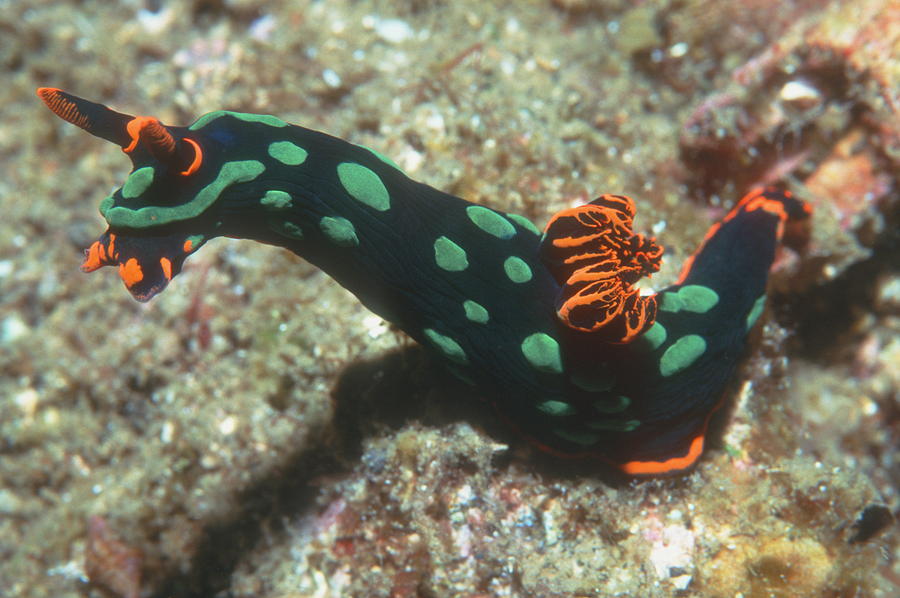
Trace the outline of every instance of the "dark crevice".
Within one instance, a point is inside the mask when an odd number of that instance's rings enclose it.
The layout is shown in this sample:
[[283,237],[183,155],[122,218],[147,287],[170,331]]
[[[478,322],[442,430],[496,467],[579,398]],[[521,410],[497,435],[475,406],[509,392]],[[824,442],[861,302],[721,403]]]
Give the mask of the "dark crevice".
[[874,243],[870,257],[849,266],[838,276],[827,282],[800,293],[788,294],[774,294],[772,300],[777,319],[796,330],[791,353],[814,361],[829,362],[846,356],[847,348],[855,346],[861,339],[857,338],[860,319],[872,312],[878,290],[879,281],[884,274],[900,272],[900,202],[893,201],[893,209],[884,215],[885,231]]

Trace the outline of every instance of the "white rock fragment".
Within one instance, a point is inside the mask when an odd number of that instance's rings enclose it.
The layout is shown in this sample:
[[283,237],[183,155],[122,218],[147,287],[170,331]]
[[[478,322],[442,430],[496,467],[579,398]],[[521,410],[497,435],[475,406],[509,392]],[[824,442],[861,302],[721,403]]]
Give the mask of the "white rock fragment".
[[376,339],[388,332],[388,325],[383,319],[378,316],[372,314],[364,317],[363,321],[363,325],[366,330],[369,337],[373,339]]
[[375,33],[384,40],[393,43],[401,43],[413,37],[416,33],[411,26],[405,21],[398,19],[383,19],[373,18],[370,22]]
[[226,436],[232,434],[236,430],[237,422],[235,417],[229,415],[220,421],[218,425],[219,430],[222,434]]
[[685,42],[680,42],[671,46],[668,51],[670,57],[675,58],[680,58],[686,55],[689,49],[689,45]]
[[0,341],[4,344],[11,343],[23,337],[29,333],[30,329],[23,319],[17,314],[12,314],[4,319],[0,325]]
[[328,68],[323,70],[322,77],[326,85],[332,88],[337,88],[341,86],[342,80],[339,74],[332,69]]
[[780,90],[779,95],[781,101],[785,103],[801,109],[808,109],[820,103],[821,99],[821,94],[817,89],[805,81],[800,79],[787,82]]

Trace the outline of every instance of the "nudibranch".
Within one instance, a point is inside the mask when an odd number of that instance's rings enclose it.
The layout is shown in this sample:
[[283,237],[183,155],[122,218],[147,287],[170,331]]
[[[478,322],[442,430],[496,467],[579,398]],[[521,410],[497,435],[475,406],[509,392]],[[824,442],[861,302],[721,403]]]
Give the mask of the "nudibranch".
[[375,313],[398,326],[427,349],[457,377],[494,403],[500,415],[541,448],[560,455],[597,457],[634,476],[677,473],[690,469],[701,455],[709,421],[740,358],[748,333],[764,309],[768,273],[787,226],[808,221],[810,209],[786,190],[753,190],[710,230],[674,284],[654,294],[642,293],[634,283],[658,270],[663,249],[655,240],[631,231],[636,207],[630,198],[611,194],[554,215],[542,233],[526,218],[477,205],[412,180],[391,160],[371,149],[265,115],[223,111],[205,114],[188,127],[165,125],[153,117],[133,117],[53,88],[40,88],[37,95],[61,118],[122,147],[134,166],[124,185],[99,204],[108,228],[86,253],[85,272],[115,264],[128,290],[141,302],[155,296],[179,273],[186,258],[215,236],[246,238],[287,248],[325,271]]

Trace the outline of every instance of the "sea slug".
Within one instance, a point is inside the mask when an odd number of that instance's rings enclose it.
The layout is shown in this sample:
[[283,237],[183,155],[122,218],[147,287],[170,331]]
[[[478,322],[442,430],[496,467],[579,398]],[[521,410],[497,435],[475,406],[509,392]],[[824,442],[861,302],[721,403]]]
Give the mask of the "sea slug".
[[132,117],[53,88],[40,88],[37,95],[61,118],[122,147],[134,166],[124,185],[99,204],[109,227],[86,253],[85,272],[114,264],[132,296],[144,302],[164,289],[190,255],[215,236],[246,238],[286,248],[321,268],[360,299],[369,309],[398,326],[424,346],[457,377],[491,400],[504,418],[542,448],[561,455],[594,455],[631,475],[661,475],[689,470],[702,454],[707,425],[742,354],[747,336],[765,307],[767,275],[787,225],[808,222],[810,207],[783,190],[753,190],[709,231],[675,283],[655,294],[643,294],[634,286],[637,280],[658,270],[663,249],[655,240],[632,232],[635,204],[626,196],[608,195],[554,215],[543,232],[523,217],[465,201],[408,178],[396,164],[376,151],[266,115],[221,111],[205,114],[188,127],[168,126],[151,117]]

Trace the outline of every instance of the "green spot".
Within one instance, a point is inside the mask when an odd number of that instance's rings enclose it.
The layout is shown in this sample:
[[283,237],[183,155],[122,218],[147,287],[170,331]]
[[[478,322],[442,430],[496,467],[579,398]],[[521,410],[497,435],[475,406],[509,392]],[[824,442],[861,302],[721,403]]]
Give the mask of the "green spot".
[[566,402],[555,400],[548,400],[536,405],[537,409],[542,412],[555,416],[563,416],[575,414],[576,410],[572,405]]
[[402,172],[402,169],[390,158],[378,151],[362,144],[356,144],[360,147],[370,152],[377,158],[386,164]]
[[252,181],[265,171],[265,167],[261,162],[254,160],[227,162],[223,164],[216,178],[197,193],[193,200],[183,205],[167,207],[147,206],[135,210],[122,206],[109,207],[105,215],[108,224],[113,227],[142,228],[161,225],[193,218],[201,214],[217,200],[225,189],[232,185]]
[[467,256],[465,250],[445,236],[441,236],[434,242],[435,260],[440,268],[447,271],[456,272],[465,270],[468,266]]
[[290,194],[286,192],[278,190],[269,190],[260,200],[261,204],[268,209],[273,210],[284,210],[291,207],[292,203],[292,198]]
[[527,337],[521,344],[521,351],[530,364],[536,369],[543,372],[557,374],[562,372],[562,365],[559,345],[557,341],[545,333],[536,333]]
[[349,220],[339,217],[323,217],[319,222],[319,226],[321,230],[330,241],[339,246],[344,247],[359,246],[359,241],[354,226]]
[[477,323],[484,324],[488,322],[489,318],[489,313],[483,306],[476,302],[469,300],[465,300],[463,305],[467,319]]
[[671,345],[663,354],[660,360],[660,372],[662,376],[666,377],[677,373],[691,366],[697,358],[701,356],[706,350],[706,342],[700,335],[687,335],[680,338]]
[[374,172],[368,168],[359,164],[350,162],[343,162],[338,165],[337,172],[340,182],[347,192],[355,199],[379,211],[387,211],[390,207],[390,199],[389,194],[380,177]]
[[617,413],[625,410],[631,403],[630,398],[620,395],[613,398],[594,401],[593,406],[596,411],[603,414]]
[[746,319],[746,330],[750,330],[755,324],[765,309],[766,295],[761,295],[754,303]]
[[245,122],[256,122],[279,128],[287,126],[289,124],[275,116],[219,110],[204,115],[197,119],[189,128],[191,130],[196,130],[204,127],[214,120],[224,116],[231,116]]
[[423,332],[429,341],[447,358],[459,364],[466,364],[468,360],[462,347],[455,341],[449,337],[441,334],[432,329],[425,329]]
[[269,155],[280,162],[287,165],[294,166],[302,164],[308,158],[308,151],[289,141],[278,141],[270,144],[268,148]]
[[664,343],[667,337],[667,332],[664,326],[658,322],[655,322],[641,338],[648,344],[651,350],[655,350]]
[[634,420],[620,421],[618,420],[606,420],[602,421],[587,422],[588,427],[595,430],[602,430],[628,432],[633,430],[640,426],[640,420]]
[[301,228],[296,224],[292,222],[284,220],[280,218],[276,219],[269,219],[269,225],[272,230],[281,235],[298,240],[303,238],[303,233]]
[[609,372],[604,364],[592,371],[582,371],[571,375],[570,381],[579,388],[588,392],[602,392],[610,390],[615,384],[615,376]]
[[535,234],[539,236],[541,235],[541,231],[527,218],[518,214],[507,214],[508,218],[514,221],[524,228]]
[[513,256],[506,259],[503,266],[507,276],[513,283],[525,283],[532,279],[532,270],[526,262],[520,258],[515,256]]
[[132,199],[141,196],[149,187],[152,183],[155,172],[153,167],[143,167],[130,174],[122,189],[122,196],[126,199]]
[[481,230],[501,239],[508,239],[514,236],[516,231],[514,227],[509,221],[499,214],[485,207],[476,205],[473,205],[466,208],[466,213],[469,219]]
[[596,444],[602,437],[602,436],[588,432],[579,432],[560,428],[556,428],[552,432],[558,436],[573,443],[585,446]]
[[707,287],[700,285],[687,285],[674,292],[667,292],[662,294],[659,309],[663,311],[673,312],[684,311],[696,313],[705,313],[714,307],[719,302],[719,297],[715,291]]
[[203,235],[199,234],[195,234],[187,237],[186,241],[189,241],[191,245],[191,253],[197,250],[205,240]]

